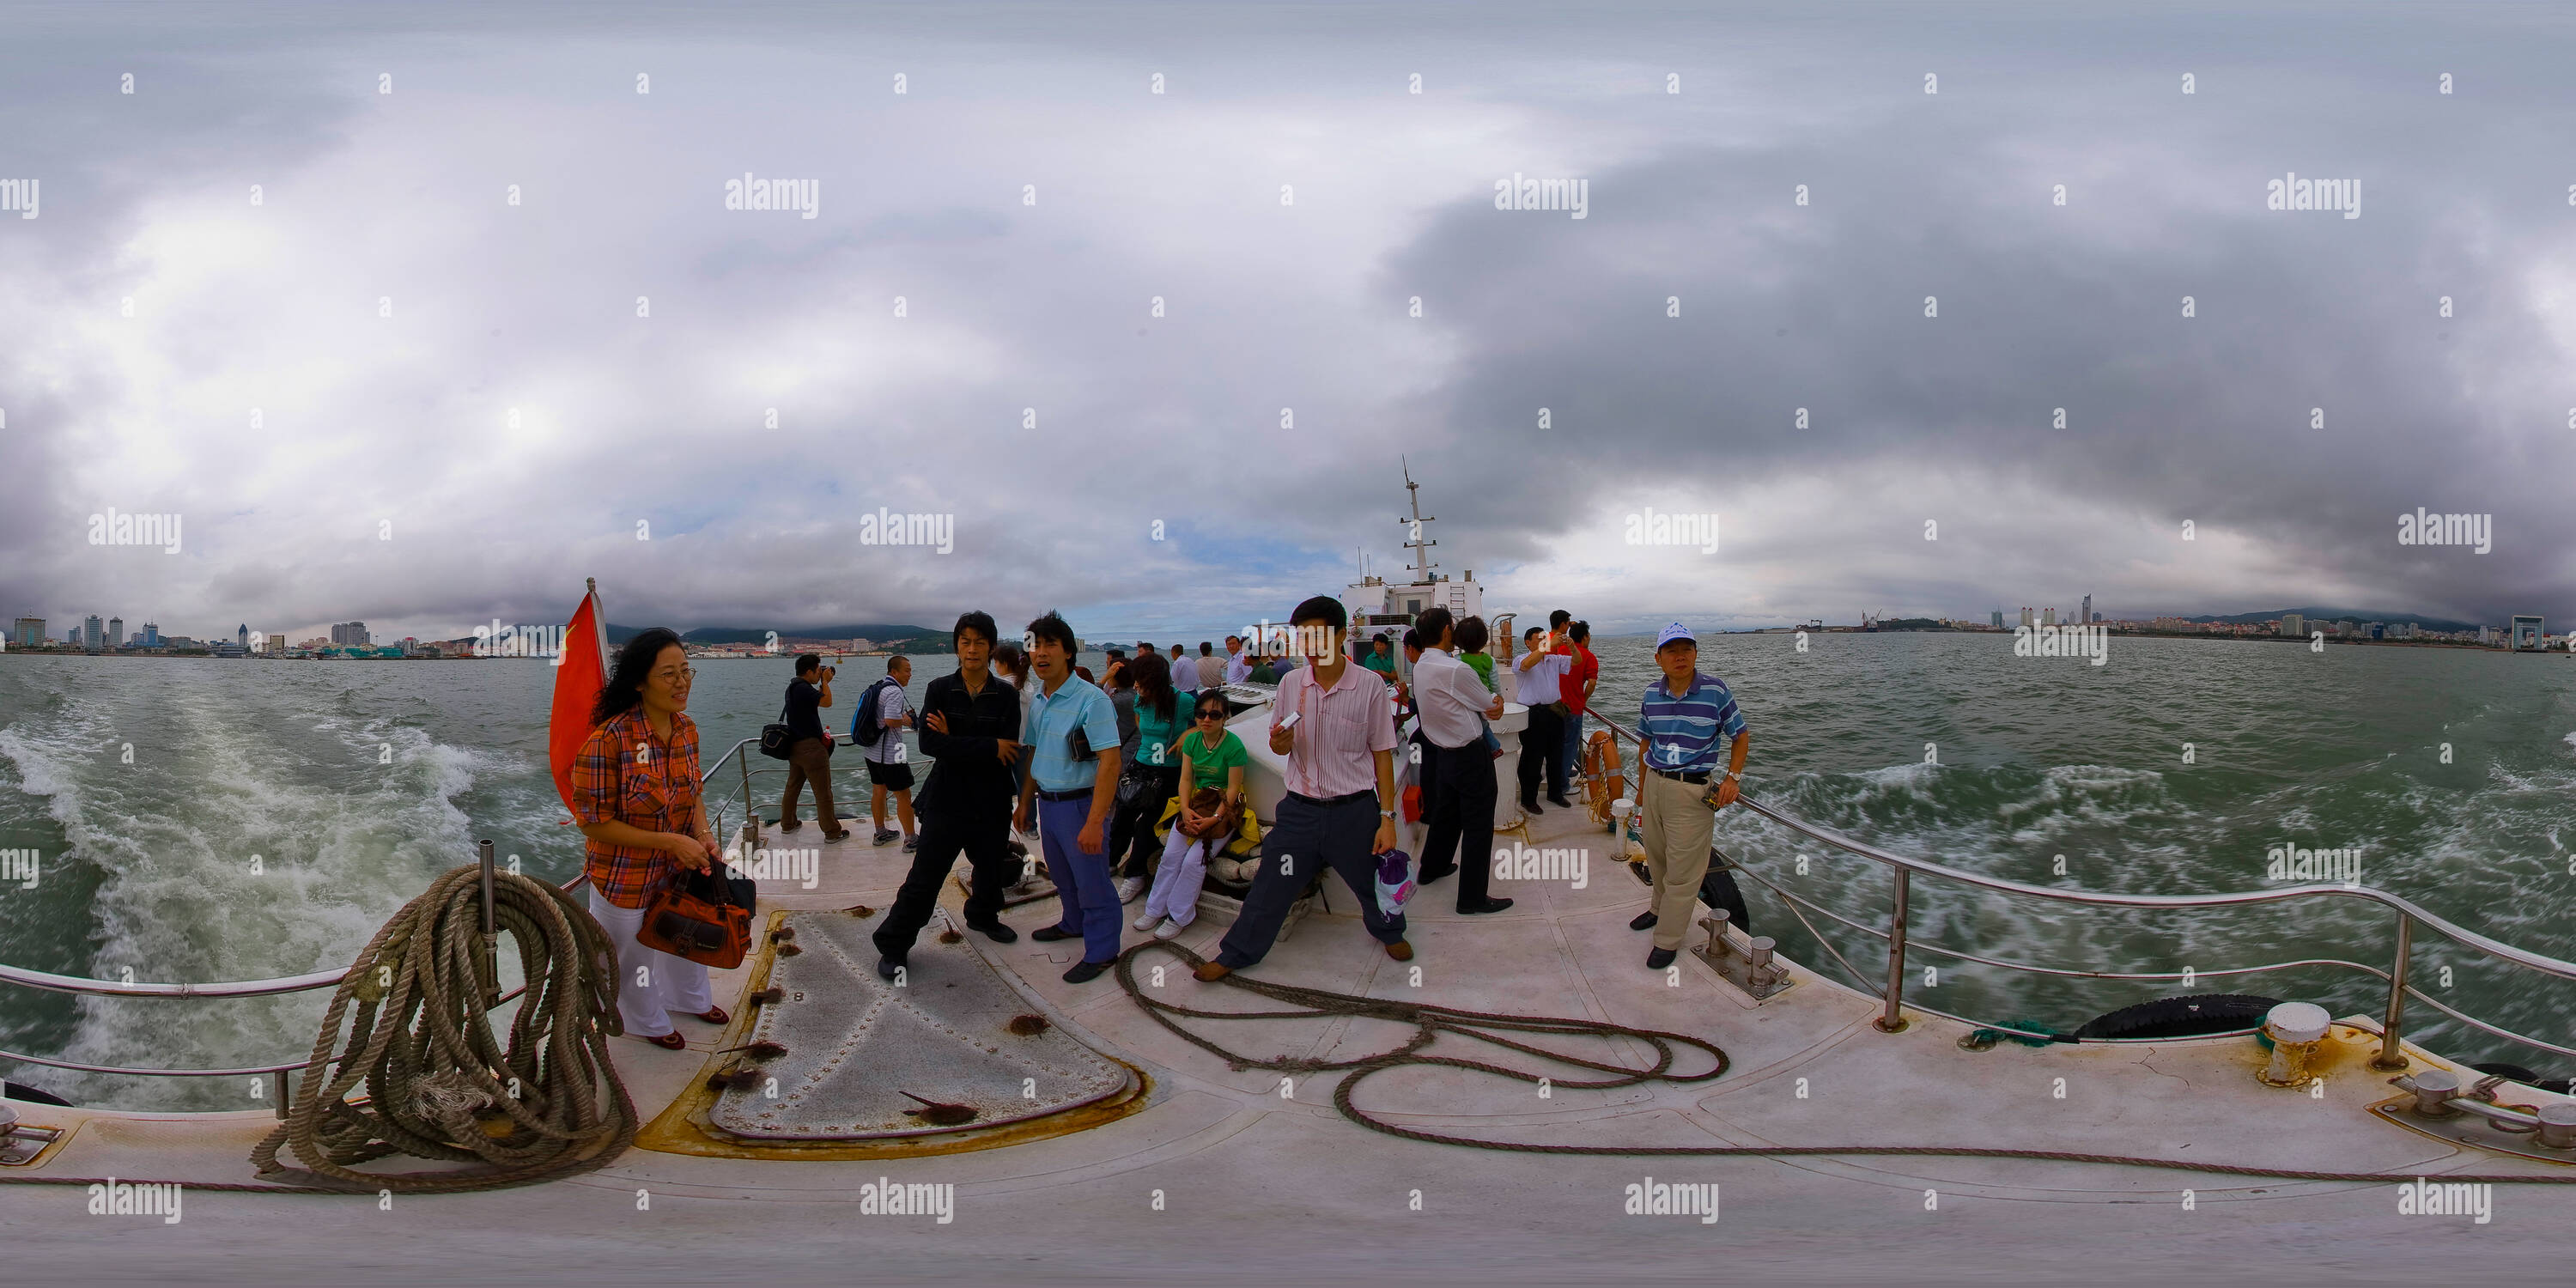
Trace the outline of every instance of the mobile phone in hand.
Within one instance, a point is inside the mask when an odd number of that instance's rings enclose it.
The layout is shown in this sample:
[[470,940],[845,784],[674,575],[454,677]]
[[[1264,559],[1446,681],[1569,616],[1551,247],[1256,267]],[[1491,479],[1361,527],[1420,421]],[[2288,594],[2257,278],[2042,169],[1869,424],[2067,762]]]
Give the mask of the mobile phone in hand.
[[1302,712],[1291,711],[1281,722],[1278,727],[1283,730],[1293,729],[1301,719]]

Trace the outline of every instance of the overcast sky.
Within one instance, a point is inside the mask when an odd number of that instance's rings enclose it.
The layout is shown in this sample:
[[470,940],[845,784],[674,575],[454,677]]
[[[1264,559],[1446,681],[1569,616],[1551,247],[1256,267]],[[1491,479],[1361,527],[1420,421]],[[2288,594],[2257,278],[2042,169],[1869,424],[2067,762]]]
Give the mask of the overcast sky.
[[[1710,628],[2094,603],[2115,616],[2332,605],[2500,622],[2512,612],[2576,613],[2576,9],[2009,7],[1169,6],[724,9],[213,6],[158,10],[0,6],[0,178],[39,181],[37,218],[0,210],[0,616],[114,614],[185,635],[366,620],[381,637],[563,619],[592,575],[619,623],[790,625],[1066,612],[1088,637],[1201,636],[1402,562],[1400,455],[1410,457],[1446,572],[1476,571],[1491,610],[1567,607],[1614,632],[1678,616]],[[2492,515],[2492,552],[2400,545],[2398,516],[2416,509]],[[863,545],[860,516],[878,509],[953,515],[953,551]],[[1628,545],[1626,519],[1647,509],[1720,516],[1719,549]],[[90,544],[92,514],[178,514],[181,550]],[[2267,179],[2354,180],[2361,214],[2266,209]],[[1582,178],[1585,213],[1496,210],[1496,180]],[[813,180],[817,213],[726,210],[726,180]]]

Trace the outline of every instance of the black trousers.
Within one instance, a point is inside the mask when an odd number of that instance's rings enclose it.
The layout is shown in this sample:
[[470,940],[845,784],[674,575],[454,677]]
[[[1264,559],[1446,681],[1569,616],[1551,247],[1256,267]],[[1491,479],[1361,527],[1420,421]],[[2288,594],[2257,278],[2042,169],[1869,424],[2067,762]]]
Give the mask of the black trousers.
[[1489,897],[1492,845],[1498,790],[1492,755],[1480,740],[1456,749],[1432,748],[1428,777],[1438,785],[1435,805],[1429,815],[1429,830],[1421,863],[1423,874],[1439,875],[1454,865],[1459,874],[1457,898],[1460,909],[1482,904]]
[[1258,963],[1271,948],[1291,906],[1313,880],[1319,862],[1337,871],[1357,897],[1368,934],[1388,945],[1404,939],[1405,917],[1400,912],[1389,918],[1380,912],[1375,891],[1377,860],[1371,849],[1379,819],[1377,799],[1372,791],[1326,803],[1291,794],[1281,799],[1276,824],[1262,842],[1263,859],[1238,916],[1221,941],[1218,964],[1237,969]]
[[902,962],[935,909],[941,884],[947,879],[961,850],[971,864],[970,893],[963,912],[969,926],[997,922],[1006,888],[1018,874],[1021,861],[1007,850],[1009,817],[995,810],[962,818],[941,814],[921,818],[920,844],[894,902],[871,938],[882,955]]
[[1526,807],[1534,804],[1543,766],[1550,797],[1564,797],[1567,785],[1567,769],[1564,752],[1565,720],[1547,705],[1535,705],[1527,709],[1528,722],[1520,737],[1520,751],[1517,765],[1520,801]]
[[1106,849],[1114,865],[1123,851],[1127,856],[1115,875],[1126,877],[1148,876],[1155,856],[1161,851],[1152,831],[1163,809],[1176,793],[1180,771],[1177,765],[1138,767],[1131,776],[1143,779],[1144,785],[1131,803],[1117,806],[1112,813]]

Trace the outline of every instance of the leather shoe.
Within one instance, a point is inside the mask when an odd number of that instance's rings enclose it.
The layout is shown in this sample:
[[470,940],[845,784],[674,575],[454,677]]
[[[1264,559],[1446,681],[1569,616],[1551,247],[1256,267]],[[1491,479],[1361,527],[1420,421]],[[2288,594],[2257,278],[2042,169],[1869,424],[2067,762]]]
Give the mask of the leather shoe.
[[1414,955],[1412,947],[1407,941],[1401,939],[1384,945],[1388,956],[1397,961],[1410,961]]
[[1103,974],[1114,963],[1099,963],[1084,961],[1078,963],[1063,974],[1062,978],[1065,982],[1075,984],[1087,983]]
[[1192,970],[1195,978],[1203,982],[1217,982],[1232,973],[1230,968],[1211,960],[1200,964]]
[[1532,800],[1525,800],[1520,803],[1525,814],[1537,816],[1545,812]]
[[968,923],[968,928],[982,934],[997,943],[1012,943],[1018,941],[1018,932],[1006,924],[995,921],[987,924]]
[[900,959],[889,956],[881,956],[876,966],[876,972],[882,978],[893,982],[908,964]]
[[1436,871],[1424,871],[1416,877],[1417,885],[1425,885],[1435,882],[1455,873],[1457,869],[1456,864],[1452,863],[1440,868]]
[[694,1017],[710,1024],[722,1025],[729,1022],[730,1016],[720,1007],[711,1007],[708,1011],[698,1014]]
[[687,1040],[676,1032],[645,1039],[652,1044],[665,1049],[677,1051],[687,1049]]
[[1053,942],[1080,937],[1081,931],[1068,931],[1059,926],[1051,925],[1034,930],[1029,937],[1038,942]]
[[1554,794],[1546,798],[1550,804],[1561,809],[1572,809],[1574,804],[1562,794]]
[[1677,956],[1676,950],[1657,948],[1651,950],[1646,962],[1650,969],[1659,970],[1669,967]]
[[1475,905],[1462,905],[1458,907],[1458,912],[1463,915],[1469,915],[1500,912],[1513,906],[1514,899],[1489,897]]
[[1630,921],[1629,928],[1633,931],[1643,931],[1653,928],[1658,922],[1657,914],[1650,909]]

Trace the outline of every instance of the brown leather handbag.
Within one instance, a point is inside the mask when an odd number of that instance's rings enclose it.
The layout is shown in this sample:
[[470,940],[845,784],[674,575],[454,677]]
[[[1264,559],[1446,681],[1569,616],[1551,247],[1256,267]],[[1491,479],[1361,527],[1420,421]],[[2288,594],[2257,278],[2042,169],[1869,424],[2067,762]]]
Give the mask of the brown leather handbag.
[[717,969],[731,969],[740,965],[750,950],[756,882],[733,876],[722,863],[714,863],[707,871],[687,873],[665,887],[649,908],[636,936],[641,945]]

